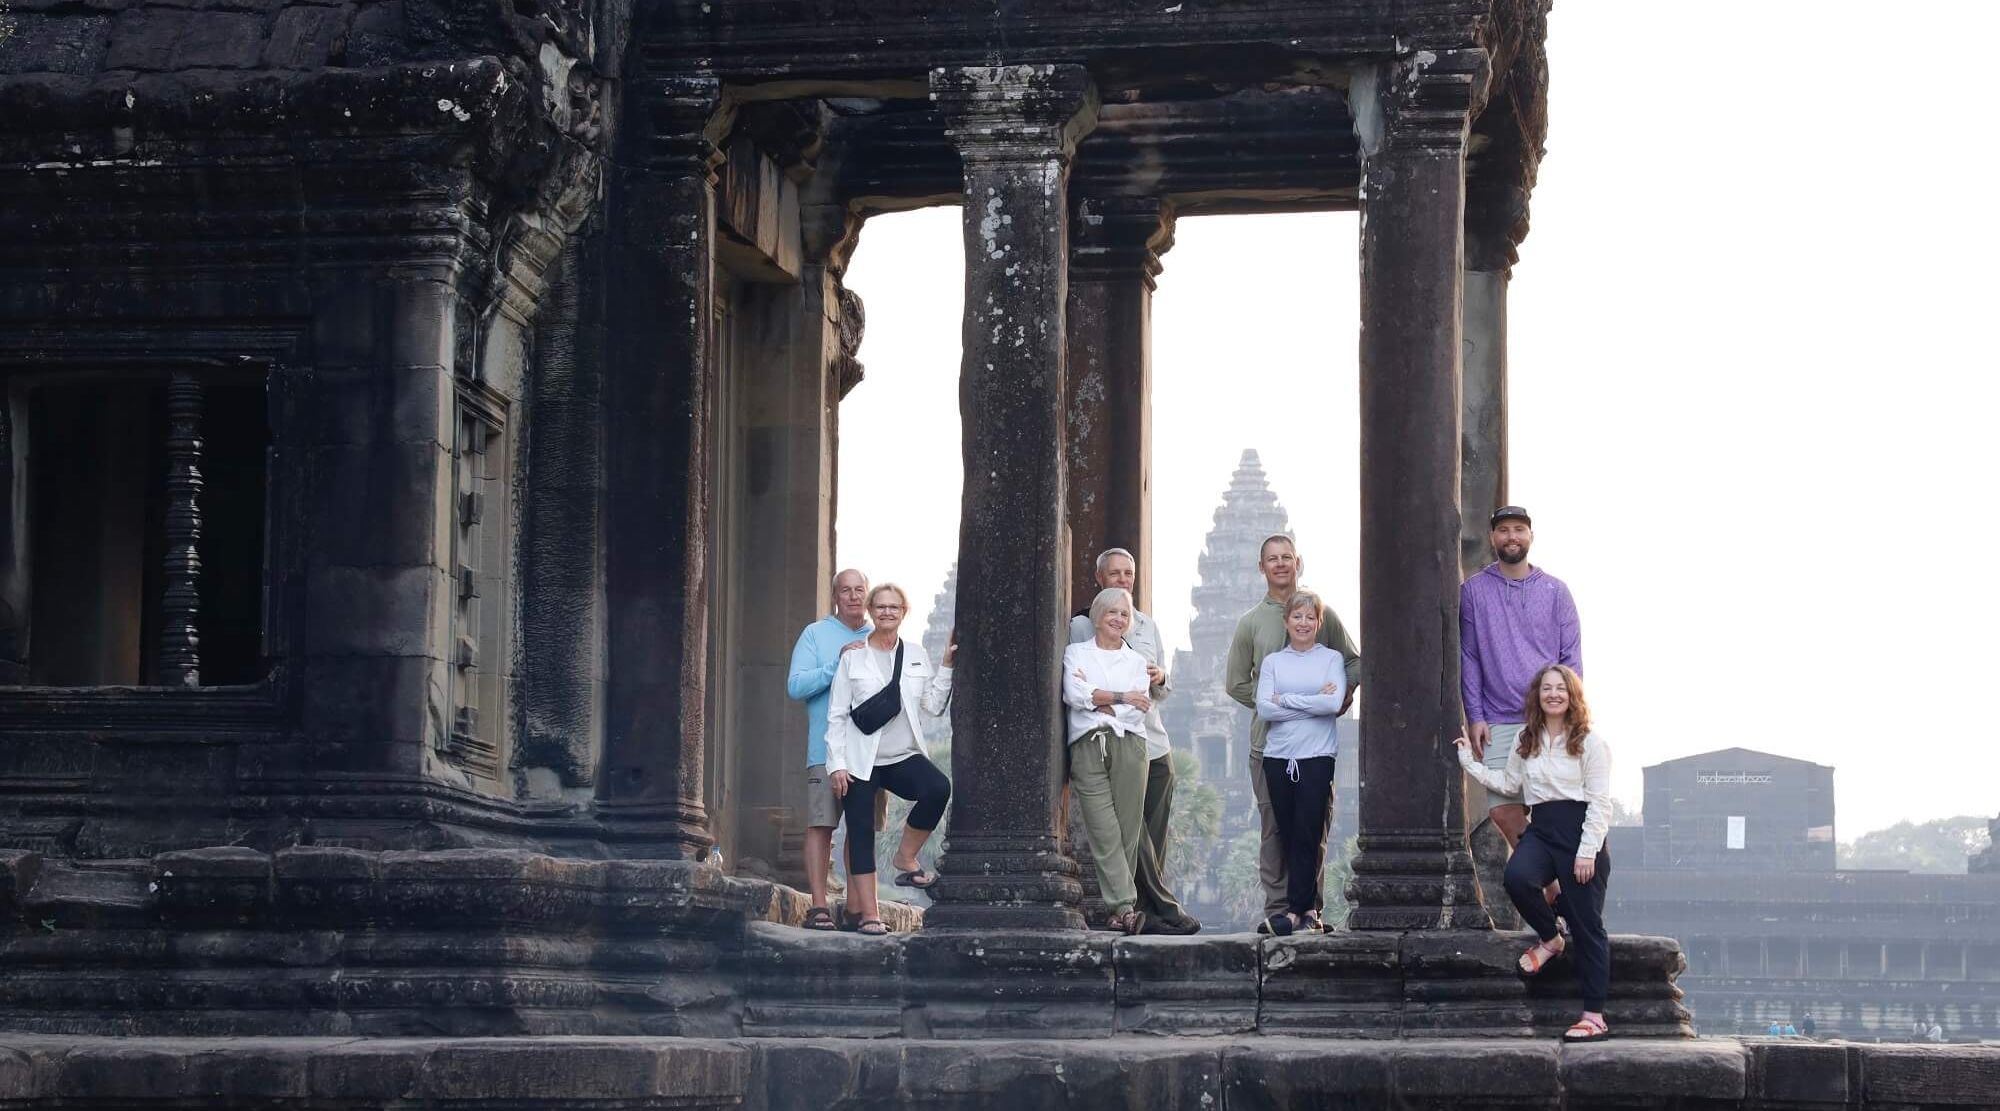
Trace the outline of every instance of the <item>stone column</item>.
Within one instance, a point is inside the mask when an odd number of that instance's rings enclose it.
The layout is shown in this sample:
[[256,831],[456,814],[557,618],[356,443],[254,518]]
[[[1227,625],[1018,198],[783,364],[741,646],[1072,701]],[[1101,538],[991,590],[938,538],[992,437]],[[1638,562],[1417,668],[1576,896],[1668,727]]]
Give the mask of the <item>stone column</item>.
[[606,493],[602,520],[606,592],[605,750],[598,786],[598,806],[606,838],[620,854],[655,857],[696,857],[710,846],[703,797],[709,574],[706,558],[713,513],[709,491],[713,420],[712,299],[716,226],[714,189],[715,139],[727,129],[714,79],[668,79],[637,85],[630,112],[633,135],[609,197],[613,242],[603,421]]
[[1123,547],[1133,552],[1139,569],[1135,593],[1139,609],[1149,609],[1152,574],[1150,491],[1150,310],[1161,255],[1172,246],[1174,217],[1171,205],[1157,198],[1082,200],[1073,221],[1067,304],[1068,519],[1071,541],[1071,609],[1083,607],[1096,594],[1094,559],[1106,547]]
[[1506,379],[1507,357],[1507,290],[1516,256],[1516,232],[1526,200],[1518,186],[1475,186],[1466,202],[1462,320],[1461,569],[1466,576],[1477,572],[1493,559],[1488,539],[1491,510],[1508,503]]
[[[1491,510],[1508,503],[1506,420],[1506,297],[1515,255],[1515,229],[1526,202],[1519,187],[1471,183],[1466,203],[1462,320],[1461,483],[1460,571],[1464,578],[1477,573],[1492,560],[1489,539]],[[1490,800],[1484,788],[1467,777],[1464,782],[1469,843],[1485,907],[1496,928],[1517,929],[1522,925],[1501,884],[1510,849],[1487,815]]]
[[1065,317],[1067,230],[1066,178],[1075,143],[1095,123],[1097,99],[1086,71],[1075,65],[939,68],[931,72],[932,93],[964,164],[965,301],[960,384],[964,469],[956,624],[960,645],[954,702],[954,801],[930,928],[1082,928],[1075,866],[1062,852],[1057,801],[1064,768],[1060,711],[1061,655],[1066,642],[1068,560],[1064,541]]
[[1464,838],[1462,789],[1450,742],[1462,725],[1458,686],[1459,489],[1461,333],[1465,148],[1473,101],[1486,84],[1486,55],[1473,51],[1416,53],[1390,66],[1357,74],[1350,91],[1363,151],[1360,356],[1361,530],[1361,633],[1368,670],[1364,688],[1359,848],[1349,889],[1355,929],[1423,929],[1485,927]]

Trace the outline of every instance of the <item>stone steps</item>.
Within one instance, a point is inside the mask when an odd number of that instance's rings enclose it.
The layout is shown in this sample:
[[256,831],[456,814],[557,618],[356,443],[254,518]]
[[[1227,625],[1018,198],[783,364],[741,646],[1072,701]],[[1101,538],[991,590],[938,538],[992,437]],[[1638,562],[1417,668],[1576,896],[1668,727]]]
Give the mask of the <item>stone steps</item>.
[[1735,1108],[1783,1111],[2000,1108],[2000,1047],[1933,1047],[1716,1039],[1563,1045],[1552,1039],[1498,1043],[1466,1039],[1336,1042],[1274,1037],[1002,1041],[613,1038],[347,1039],[337,1038],[88,1038],[0,1035],[0,1107],[19,1108],[203,1107],[220,1111],[345,1111],[358,1107],[503,1107],[515,1109],[743,1109],[747,1111],[823,1111],[834,1108],[1078,1111],[1274,1111],[1302,1108]]

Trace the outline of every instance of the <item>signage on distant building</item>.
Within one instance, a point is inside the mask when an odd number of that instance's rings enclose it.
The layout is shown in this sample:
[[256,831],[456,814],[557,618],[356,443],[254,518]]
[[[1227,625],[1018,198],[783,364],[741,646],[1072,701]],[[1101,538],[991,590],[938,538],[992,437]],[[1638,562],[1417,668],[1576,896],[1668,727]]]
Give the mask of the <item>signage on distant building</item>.
[[1711,771],[1697,770],[1695,782],[1699,785],[1767,785],[1773,783],[1773,775],[1769,773],[1754,773],[1738,771]]
[[1745,848],[1745,833],[1746,821],[1745,817],[1732,815],[1727,818],[1727,848],[1733,850],[1741,850]]

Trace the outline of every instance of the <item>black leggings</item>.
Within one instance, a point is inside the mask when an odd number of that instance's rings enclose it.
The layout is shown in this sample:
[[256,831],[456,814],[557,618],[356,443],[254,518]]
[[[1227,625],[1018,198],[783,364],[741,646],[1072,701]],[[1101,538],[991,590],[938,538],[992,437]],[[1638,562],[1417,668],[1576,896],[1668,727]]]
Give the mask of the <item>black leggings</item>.
[[850,777],[842,808],[846,826],[847,871],[850,876],[872,874],[876,871],[875,854],[875,798],[878,787],[916,804],[907,818],[910,828],[926,831],[936,830],[951,795],[950,780],[922,754],[918,753],[894,764],[873,768],[871,781]]
[[1592,882],[1579,885],[1573,870],[1587,803],[1560,799],[1531,807],[1531,822],[1506,866],[1504,884],[1512,902],[1540,940],[1549,941],[1557,936],[1556,911],[1549,906],[1542,890],[1551,879],[1560,880],[1563,912],[1572,933],[1568,954],[1575,966],[1585,1010],[1602,1013],[1607,1003],[1609,971],[1609,942],[1602,916],[1611,861],[1607,849],[1599,849]]
[[[1321,885],[1336,760],[1333,756],[1312,757],[1293,761],[1265,756],[1261,763],[1285,861],[1288,910],[1302,916],[1315,909]],[[1290,766],[1296,764],[1297,780],[1292,779]]]

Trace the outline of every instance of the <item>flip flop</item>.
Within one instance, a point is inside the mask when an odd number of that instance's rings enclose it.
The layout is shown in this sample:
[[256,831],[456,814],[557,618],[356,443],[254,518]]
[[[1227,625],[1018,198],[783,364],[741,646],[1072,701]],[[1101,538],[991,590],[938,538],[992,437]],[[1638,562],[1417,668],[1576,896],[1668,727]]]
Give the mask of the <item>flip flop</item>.
[[937,881],[937,877],[920,866],[916,869],[905,871],[899,871],[894,881],[894,886],[923,890],[927,890],[934,886]]
[[837,927],[830,909],[823,907],[814,907],[809,910],[802,924],[804,929],[812,931],[835,932]]

